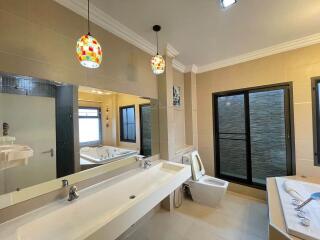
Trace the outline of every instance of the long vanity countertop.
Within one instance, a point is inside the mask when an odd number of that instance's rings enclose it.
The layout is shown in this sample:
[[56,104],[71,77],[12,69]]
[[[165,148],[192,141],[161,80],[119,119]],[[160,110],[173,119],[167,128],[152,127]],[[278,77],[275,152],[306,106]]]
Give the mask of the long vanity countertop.
[[157,161],[148,169],[137,168],[85,189],[79,192],[80,198],[70,203],[65,199],[59,200],[0,225],[0,239],[5,240],[50,240],[57,239],[62,240],[66,239],[70,240],[95,239],[114,239],[117,237],[140,218],[149,211],[191,176],[190,166],[163,161]]
[[[281,205],[279,195],[275,178],[267,178],[267,193],[269,213],[269,240],[288,240],[286,239],[295,240],[300,240],[302,239],[288,234],[286,228],[285,222]],[[304,182],[320,184],[320,178],[311,177],[305,178],[307,177],[293,176],[284,177],[286,178],[294,180],[304,181]]]

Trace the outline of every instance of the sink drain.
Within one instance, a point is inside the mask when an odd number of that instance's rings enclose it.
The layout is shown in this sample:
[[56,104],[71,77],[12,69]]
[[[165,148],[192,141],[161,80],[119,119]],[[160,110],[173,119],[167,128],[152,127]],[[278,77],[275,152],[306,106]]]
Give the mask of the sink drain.
[[133,195],[132,195],[128,198],[131,199],[133,199],[137,196]]

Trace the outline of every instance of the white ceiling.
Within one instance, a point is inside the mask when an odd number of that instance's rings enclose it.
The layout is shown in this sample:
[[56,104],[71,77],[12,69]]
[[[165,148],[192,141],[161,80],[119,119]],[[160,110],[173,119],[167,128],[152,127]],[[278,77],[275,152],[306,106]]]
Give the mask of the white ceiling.
[[180,53],[176,59],[186,66],[193,65],[202,66],[221,61],[271,46],[305,37],[320,32],[320,0],[238,0],[238,3],[227,9],[221,9],[219,0],[91,0],[91,4],[118,21],[151,43],[155,44],[155,36],[152,30],[152,25],[157,24],[163,26],[160,33],[161,51],[169,43]]

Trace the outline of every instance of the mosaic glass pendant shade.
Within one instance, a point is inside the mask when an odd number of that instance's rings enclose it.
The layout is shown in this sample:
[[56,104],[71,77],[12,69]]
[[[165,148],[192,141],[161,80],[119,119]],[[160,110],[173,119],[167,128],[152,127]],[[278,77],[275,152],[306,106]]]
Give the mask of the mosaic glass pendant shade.
[[89,68],[98,68],[100,65],[102,61],[102,50],[100,45],[96,39],[90,35],[86,34],[79,38],[76,49],[77,56],[82,66]]
[[151,64],[152,72],[156,75],[162,74],[165,70],[165,61],[161,55],[157,54],[158,55],[153,56],[151,60]]
[[163,57],[159,54],[158,47],[158,33],[161,29],[161,26],[157,25],[155,25],[153,26],[153,30],[156,34],[157,48],[157,54],[151,58],[151,67],[152,71],[155,75],[159,75],[163,73],[165,70],[165,61]]

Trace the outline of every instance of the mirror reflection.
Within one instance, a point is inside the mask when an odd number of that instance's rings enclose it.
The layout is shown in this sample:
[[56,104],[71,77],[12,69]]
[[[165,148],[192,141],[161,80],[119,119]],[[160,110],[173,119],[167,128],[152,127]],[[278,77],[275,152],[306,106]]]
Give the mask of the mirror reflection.
[[140,154],[144,156],[150,156],[157,153],[157,148],[152,145],[152,132],[155,132],[154,125],[152,125],[152,118],[156,118],[155,113],[152,109],[156,109],[156,102],[152,100],[131,95],[95,89],[87,87],[79,87],[78,92],[79,133],[80,153],[80,161],[81,169],[84,169],[93,164],[104,164],[124,157],[133,156]]
[[158,104],[157,100],[111,91],[81,86],[68,85],[57,82],[37,79],[30,77],[0,73],[0,124],[1,129],[0,138],[0,194],[4,194],[68,175],[87,169],[138,155],[149,156],[159,154]]

